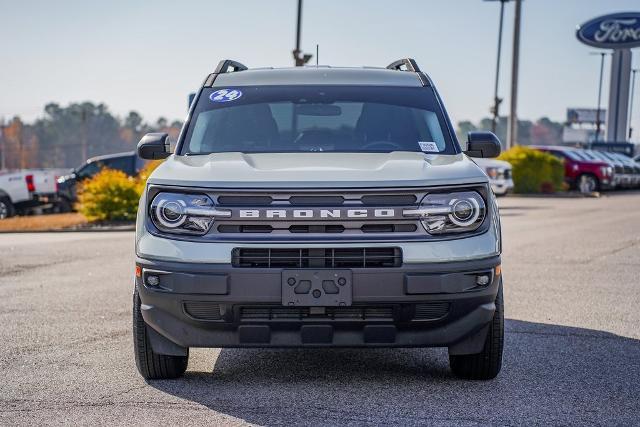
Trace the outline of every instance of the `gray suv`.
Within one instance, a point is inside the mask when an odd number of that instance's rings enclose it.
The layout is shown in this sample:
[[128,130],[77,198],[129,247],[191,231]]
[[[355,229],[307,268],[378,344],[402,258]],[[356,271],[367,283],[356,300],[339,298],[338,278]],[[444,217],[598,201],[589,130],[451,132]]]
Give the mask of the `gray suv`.
[[497,157],[501,147],[491,132],[472,132],[462,148],[433,83],[412,59],[401,59],[384,68],[315,67],[250,69],[235,61],[222,60],[197,93],[175,148],[170,147],[166,133],[147,134],[138,145],[138,155],[145,159],[167,159],[151,174],[139,206],[136,237],[136,270],[133,303],[133,327],[136,365],[144,378],[175,378],[186,372],[190,347],[447,347],[453,373],[461,378],[490,379],[499,373],[502,359],[504,306],[502,292],[500,223],[496,203],[486,175],[469,157]]

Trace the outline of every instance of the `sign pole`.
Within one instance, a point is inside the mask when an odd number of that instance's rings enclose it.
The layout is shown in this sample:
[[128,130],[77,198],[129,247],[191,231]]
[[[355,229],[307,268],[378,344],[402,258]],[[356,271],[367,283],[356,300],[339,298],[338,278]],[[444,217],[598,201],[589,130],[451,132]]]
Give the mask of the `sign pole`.
[[599,84],[598,95],[597,108],[596,127],[595,142],[599,142],[599,138],[601,130],[601,100],[602,92],[603,74],[604,62],[606,53],[602,52],[600,53],[601,57],[600,71]]
[[630,87],[631,65],[632,54],[630,49],[615,49],[612,58],[607,124],[606,142],[621,142],[626,140],[627,133],[628,115],[628,108]]

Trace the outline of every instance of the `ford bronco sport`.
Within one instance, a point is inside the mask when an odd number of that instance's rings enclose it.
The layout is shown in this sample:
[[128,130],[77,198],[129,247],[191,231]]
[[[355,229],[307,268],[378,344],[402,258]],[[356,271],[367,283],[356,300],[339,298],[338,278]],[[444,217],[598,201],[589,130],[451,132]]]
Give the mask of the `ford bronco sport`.
[[277,69],[249,69],[236,61],[222,60],[197,93],[175,148],[170,147],[166,133],[146,134],[138,144],[138,155],[145,159],[168,158],[151,174],[138,208],[133,325],[136,365],[144,378],[175,378],[186,372],[190,347],[447,347],[453,374],[466,379],[491,379],[499,373],[502,364],[504,306],[502,293],[500,225],[497,206],[486,175],[469,157],[497,157],[501,147],[491,132],[471,132],[463,150],[433,83],[412,59],[401,59],[384,68],[305,67]]

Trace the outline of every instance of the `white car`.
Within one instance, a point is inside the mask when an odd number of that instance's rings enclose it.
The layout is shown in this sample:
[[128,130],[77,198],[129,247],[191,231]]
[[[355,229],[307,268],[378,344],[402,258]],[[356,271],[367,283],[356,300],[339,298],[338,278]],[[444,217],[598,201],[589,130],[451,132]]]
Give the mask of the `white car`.
[[477,158],[475,159],[476,164],[482,168],[489,178],[491,187],[496,196],[503,196],[513,190],[514,185],[512,177],[512,167],[510,163],[501,160],[486,158]]

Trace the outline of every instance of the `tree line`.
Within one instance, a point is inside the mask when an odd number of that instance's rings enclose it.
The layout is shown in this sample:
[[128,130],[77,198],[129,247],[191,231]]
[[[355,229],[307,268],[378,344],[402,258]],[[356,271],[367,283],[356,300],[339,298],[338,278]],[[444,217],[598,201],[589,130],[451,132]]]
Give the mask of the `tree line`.
[[[546,117],[544,117],[534,122],[527,120],[518,120],[518,145],[559,145],[562,141],[563,127],[565,123],[555,122]],[[484,118],[475,124],[470,121],[462,121],[458,122],[457,133],[458,138],[462,142],[467,141],[467,132],[478,130],[491,130],[492,126],[492,118]],[[498,137],[504,146],[507,136],[507,129],[508,117],[499,117],[497,124],[495,133]]]
[[[167,132],[175,142],[183,123],[177,120],[170,122],[161,116],[155,123],[147,123],[139,113],[131,111],[123,118],[113,115],[106,105],[89,102],[81,102],[63,107],[56,103],[47,104],[44,109],[44,115],[31,123],[24,123],[18,116],[5,123],[0,123],[2,127],[0,146],[2,161],[0,165],[7,169],[34,168],[44,167],[67,168],[79,166],[88,158],[99,155],[134,150],[139,139],[147,132]],[[522,145],[538,144],[543,145],[553,145],[561,143],[563,124],[544,117],[534,122],[526,120],[518,120],[518,143]],[[466,141],[467,132],[475,130],[491,130],[491,118],[484,118],[477,123],[466,121],[458,121],[457,132],[460,141]],[[506,141],[507,117],[500,117],[495,131],[501,141]]]
[[105,104],[95,104],[91,102],[72,103],[65,107],[53,102],[45,106],[43,116],[30,123],[23,122],[18,116],[5,123],[0,123],[2,127],[0,148],[2,159],[1,166],[7,169],[36,168],[46,167],[61,168],[69,168],[79,166],[90,157],[124,151],[134,150],[139,139],[147,132],[167,132],[175,142],[183,123],[177,120],[170,122],[161,116],[155,123],[147,123],[139,113],[131,111],[123,119],[111,113]]

